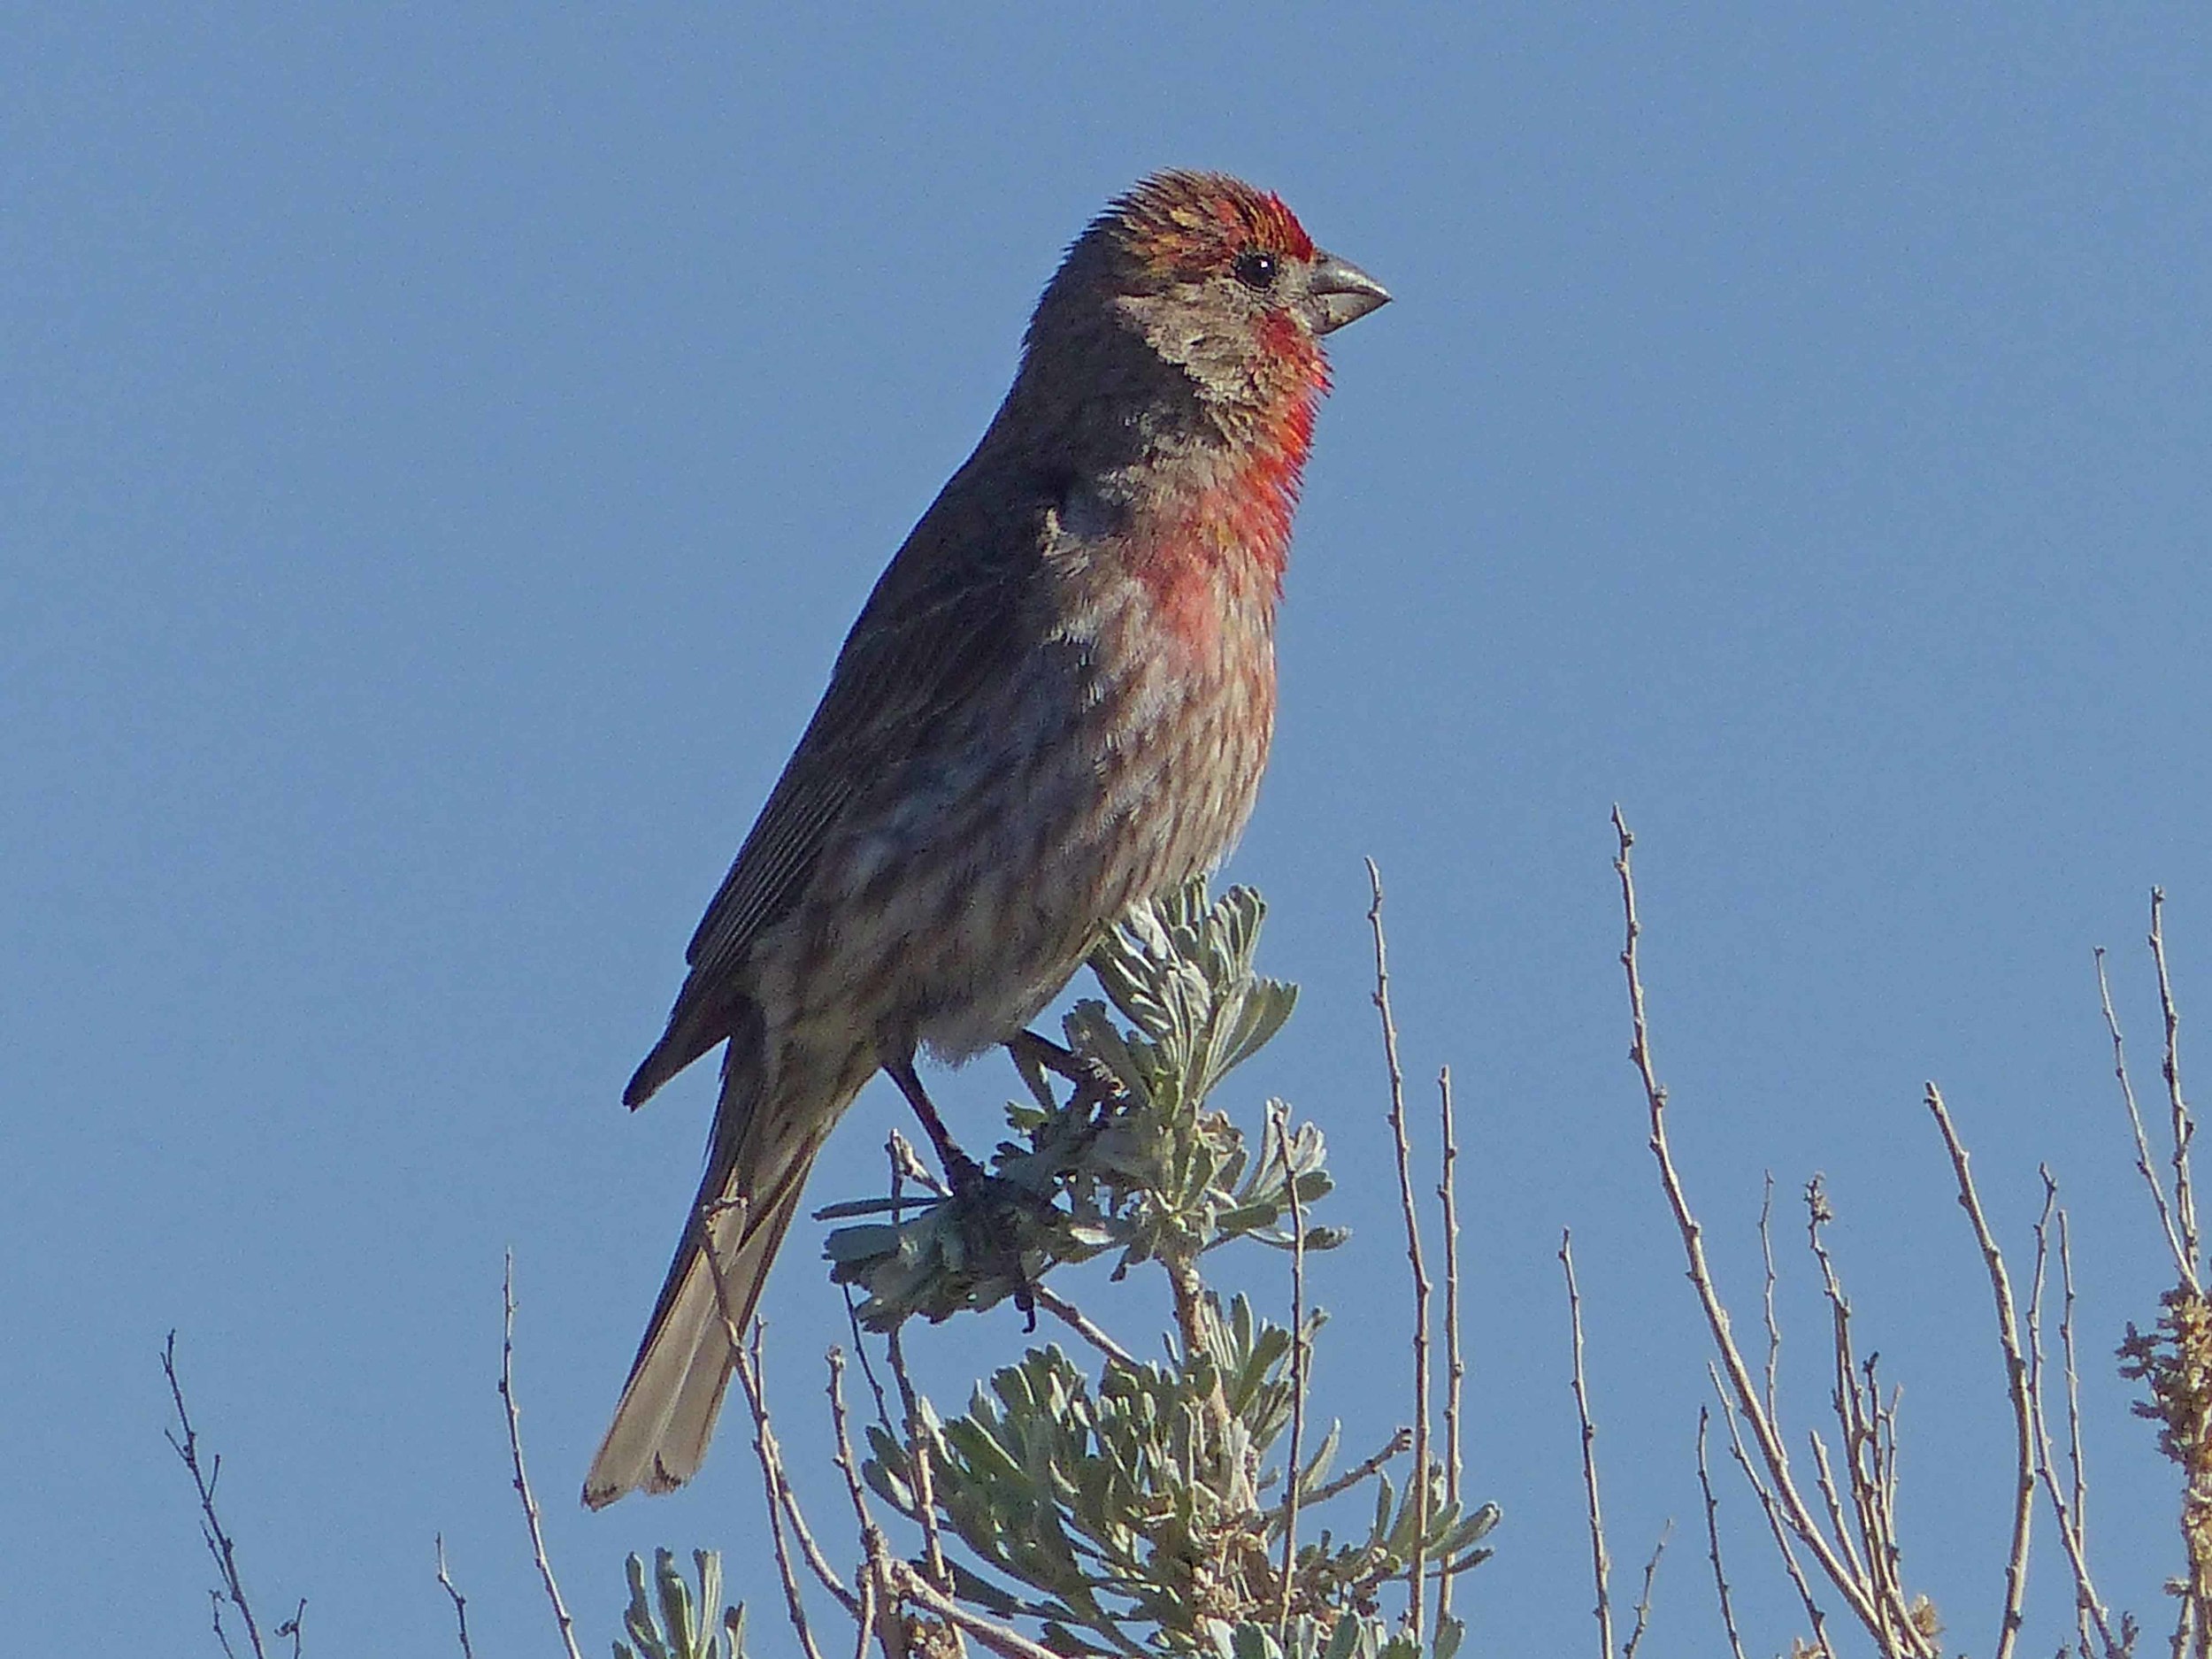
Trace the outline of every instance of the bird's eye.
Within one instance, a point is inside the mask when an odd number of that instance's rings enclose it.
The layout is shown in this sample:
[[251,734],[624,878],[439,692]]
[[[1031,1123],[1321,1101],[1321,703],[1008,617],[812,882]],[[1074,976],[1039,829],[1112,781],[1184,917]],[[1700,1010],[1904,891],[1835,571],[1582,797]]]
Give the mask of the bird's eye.
[[1256,290],[1265,290],[1272,286],[1278,273],[1278,265],[1275,255],[1256,249],[1244,250],[1238,257],[1233,266],[1233,274],[1247,287]]

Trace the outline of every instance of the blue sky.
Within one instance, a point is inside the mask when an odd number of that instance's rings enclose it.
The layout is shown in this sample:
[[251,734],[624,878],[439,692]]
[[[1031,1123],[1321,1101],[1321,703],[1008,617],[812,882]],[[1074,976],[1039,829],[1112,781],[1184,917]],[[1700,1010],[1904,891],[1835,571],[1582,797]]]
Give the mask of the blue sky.
[[[692,1491],[593,1517],[570,1497],[603,1426],[695,1179],[710,1080],[690,1076],[634,1118],[618,1102],[657,1030],[698,914],[810,710],[851,615],[996,405],[1035,291],[1106,198],[1164,164],[1230,168],[1282,192],[1324,244],[1362,263],[1399,302],[1337,340],[1281,634],[1283,703],[1273,772],[1233,872],[1272,904],[1263,961],[1305,997],[1289,1032],[1236,1080],[1236,1106],[1285,1095],[1325,1125],[1351,1252],[1316,1270],[1335,1317],[1317,1385],[1355,1443],[1398,1421],[1394,1179],[1368,1000],[1362,856],[1380,860],[1409,1071],[1460,1084],[1471,1303],[1471,1484],[1506,1509],[1498,1560],[1465,1587],[1478,1643],[1525,1652],[1589,1640],[1563,1310],[1554,1253],[1575,1227],[1616,1555],[1631,1573],[1669,1516],[1678,1523],[1646,1653],[1713,1651],[1690,1448],[1701,1338],[1645,1149],[1616,958],[1609,804],[1641,834],[1646,964],[1678,1151],[1750,1318],[1758,1286],[1752,1224],[1773,1171],[1794,1246],[1794,1193],[1822,1170],[1863,1327],[1905,1388],[1905,1529],[1956,1645],[1986,1651],[2000,1575],[2008,1424],[1978,1264],[1918,1096],[1942,1083],[2022,1268],[2047,1159],[2076,1214],[2100,1572],[2108,1594],[2160,1624],[2174,1489],[2102,1356],[2155,1308],[2160,1250],[2121,1126],[2089,950],[2114,946],[2116,984],[2149,1083],[2154,1007],[2139,949],[2147,888],[2162,881],[2184,1014],[2212,1009],[2207,511],[2212,507],[2212,36],[2185,8],[1955,8],[1847,19],[1765,8],[842,12],[826,20],[440,9],[381,17],[148,9],[0,24],[0,1390],[16,1477],[0,1499],[0,1628],[129,1631],[165,1652],[204,1651],[208,1574],[155,1360],[173,1325],[203,1430],[226,1455],[224,1495],[266,1610],[305,1596],[317,1654],[449,1647],[449,1609],[430,1576],[444,1533],[482,1649],[544,1644],[508,1487],[496,1357],[501,1252],[516,1251],[519,1379],[550,1545],[595,1650],[621,1603],[619,1560],[657,1543],[721,1546],[767,1615],[752,1463],[738,1432]],[[809,1460],[820,1352],[843,1328],[795,1234],[766,1303],[779,1350],[771,1381]],[[1801,1625],[1725,1481],[1732,1572],[1759,1650]],[[895,1096],[864,1095],[813,1189],[866,1191]],[[1801,1429],[1820,1419],[1819,1313],[1799,1275],[1784,1302]],[[993,1344],[1016,1348],[1012,1318],[923,1335],[948,1406]],[[2047,1529],[2030,1632],[2048,1650],[2067,1617]],[[986,1118],[1007,1077],[991,1063],[941,1086],[949,1110]]]

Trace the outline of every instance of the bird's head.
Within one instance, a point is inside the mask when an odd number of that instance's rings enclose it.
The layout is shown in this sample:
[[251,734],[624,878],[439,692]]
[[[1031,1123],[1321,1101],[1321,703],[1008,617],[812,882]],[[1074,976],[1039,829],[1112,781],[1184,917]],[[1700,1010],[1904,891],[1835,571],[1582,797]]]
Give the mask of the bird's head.
[[1038,309],[1030,334],[1030,357],[1046,357],[1061,342],[1092,340],[1102,323],[1136,334],[1161,359],[1187,377],[1200,401],[1220,417],[1268,417],[1310,403],[1328,383],[1320,338],[1388,302],[1387,290],[1357,267],[1319,249],[1280,197],[1224,174],[1171,170],[1156,174],[1112,204],[1075,243]]

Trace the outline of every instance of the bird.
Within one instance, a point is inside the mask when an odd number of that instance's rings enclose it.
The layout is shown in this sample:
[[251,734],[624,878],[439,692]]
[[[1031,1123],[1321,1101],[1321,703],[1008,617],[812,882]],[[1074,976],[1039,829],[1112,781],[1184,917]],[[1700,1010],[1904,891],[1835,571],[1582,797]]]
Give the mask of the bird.
[[1319,249],[1281,197],[1218,172],[1158,172],[1111,202],[1072,242],[1033,310],[1013,382],[988,427],[884,570],[838,655],[822,700],[688,945],[687,973],[662,1034],[624,1092],[634,1110],[696,1059],[723,1048],[718,1100],[698,1193],[611,1422],[583,1484],[588,1507],[680,1486],[701,1468],[744,1331],[824,1140],[879,1069],[913,1102],[958,1188],[981,1173],[949,1140],[915,1069],[921,1053],[956,1064],[1001,1045],[1053,1052],[1028,1026],[1131,907],[1218,865],[1246,826],[1269,754],[1276,706],[1274,633],[1303,467],[1331,374],[1321,341],[1391,298],[1366,272]]

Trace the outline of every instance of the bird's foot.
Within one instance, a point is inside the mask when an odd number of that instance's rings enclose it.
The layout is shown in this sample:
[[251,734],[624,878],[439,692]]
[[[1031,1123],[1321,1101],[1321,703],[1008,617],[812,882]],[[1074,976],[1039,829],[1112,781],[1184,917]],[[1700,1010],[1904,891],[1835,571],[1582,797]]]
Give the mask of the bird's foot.
[[1040,1228],[1056,1228],[1064,1217],[1048,1193],[1041,1193],[1027,1184],[990,1173],[954,1141],[914,1071],[910,1056],[895,1056],[885,1060],[885,1069],[908,1098],[938,1153],[961,1237],[972,1261],[1013,1286],[1015,1304],[1025,1313],[1029,1331],[1035,1328],[1033,1286],[1025,1263],[1024,1236]]
[[1036,1330],[1034,1282],[1027,1268],[1023,1237],[1037,1227],[1056,1228],[1064,1217],[1050,1196],[1023,1182],[988,1172],[956,1146],[950,1147],[945,1171],[952,1203],[958,1212],[960,1233],[979,1268],[1014,1285],[1012,1301],[1025,1317],[1025,1332]]
[[1073,1085],[1071,1105],[1094,1107],[1119,1103],[1127,1100],[1127,1089],[1103,1064],[1035,1032],[1024,1029],[1004,1044],[1018,1068],[1025,1071],[1049,1072]]

